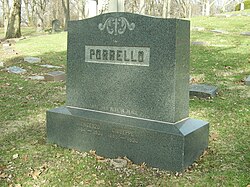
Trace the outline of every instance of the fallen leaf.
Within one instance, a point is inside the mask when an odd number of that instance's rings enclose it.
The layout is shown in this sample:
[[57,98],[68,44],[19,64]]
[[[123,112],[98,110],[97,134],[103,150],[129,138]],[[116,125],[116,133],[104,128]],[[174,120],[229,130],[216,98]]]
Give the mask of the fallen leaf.
[[1,173],[0,176],[0,178],[7,178],[9,176],[7,174],[3,173]]
[[210,136],[213,141],[216,141],[218,138],[218,134],[215,132],[213,132]]
[[20,156],[18,154],[14,154],[12,157],[12,159],[16,159]]
[[104,180],[100,180],[95,182],[97,183],[95,184],[99,185],[103,184],[104,186],[105,182]]
[[96,151],[94,150],[90,150],[89,152],[90,154],[95,156],[96,155]]
[[34,170],[34,171],[30,173],[30,175],[33,179],[37,179],[41,173],[42,172],[38,170]]
[[98,156],[97,154],[96,159],[97,160],[104,160],[105,158],[101,156]]
[[28,159],[28,155],[24,155],[23,158],[24,161],[27,161]]

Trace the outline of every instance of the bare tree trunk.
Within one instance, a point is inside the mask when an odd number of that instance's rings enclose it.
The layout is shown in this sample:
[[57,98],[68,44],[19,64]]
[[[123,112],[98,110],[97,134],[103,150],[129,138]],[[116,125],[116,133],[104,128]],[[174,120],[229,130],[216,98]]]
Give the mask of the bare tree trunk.
[[177,3],[179,7],[180,7],[182,11],[179,12],[180,16],[180,17],[184,17],[184,18],[188,17],[188,11],[189,1],[187,0],[176,0]]
[[145,0],[140,0],[139,5],[139,13],[143,15],[145,15],[145,11],[146,5]]
[[62,0],[62,4],[64,11],[64,30],[66,31],[68,27],[68,22],[70,19],[70,13],[69,0]]
[[171,17],[170,13],[171,7],[171,0],[164,0],[163,3],[163,8],[162,17],[165,18],[170,18]]
[[36,18],[35,16],[36,12],[35,6],[36,6],[35,0],[34,0],[30,2],[31,6],[31,17],[33,25],[35,25],[36,21],[35,22]]
[[84,13],[85,15],[84,10],[85,4],[84,0],[79,0],[78,3],[78,16],[79,20],[85,19],[84,18]]
[[44,30],[44,23],[42,5],[43,7],[42,2],[38,2],[36,5],[35,11],[37,16],[37,21],[36,25],[37,27],[36,31],[39,32],[43,32]]
[[209,0],[207,0],[207,2],[205,4],[205,16],[210,16],[210,4]]
[[10,12],[9,7],[9,1],[7,0],[3,0],[3,11],[4,23],[3,21],[4,25],[4,33],[8,32],[7,31],[8,24],[9,20],[9,12],[10,14],[9,10]]
[[26,15],[28,20],[28,24],[29,26],[33,26],[34,25],[33,20],[30,14],[29,7],[29,1],[28,0],[24,0],[25,8]]
[[14,0],[10,15],[8,24],[6,34],[5,32],[5,37],[6,39],[11,38],[17,38],[21,37],[21,26],[20,28],[21,22],[21,0]]
[[[226,10],[226,8],[229,4],[233,2],[233,0],[223,0],[222,8],[222,12],[225,12]],[[238,0],[238,2],[239,2],[239,1]]]
[[188,18],[190,19],[192,16],[192,6],[190,1],[189,5]]
[[205,16],[210,16],[210,12],[211,8],[215,2],[215,0],[213,0],[210,4],[210,0],[206,0],[205,5]]
[[167,7],[167,18],[170,18],[170,14],[171,6],[171,0],[168,0]]
[[163,0],[163,9],[162,16],[163,18],[167,18],[167,0]]

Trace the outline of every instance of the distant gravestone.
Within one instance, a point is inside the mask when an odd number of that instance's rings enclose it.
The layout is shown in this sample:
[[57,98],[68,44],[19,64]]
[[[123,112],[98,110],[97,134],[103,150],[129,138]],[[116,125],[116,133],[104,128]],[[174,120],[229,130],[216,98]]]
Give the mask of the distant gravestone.
[[242,1],[242,3],[240,3],[240,11],[243,11],[245,9],[245,5]]
[[250,87],[250,75],[246,78],[245,83],[248,87],[249,85]]
[[41,59],[37,57],[25,57],[24,60],[25,62],[32,63],[37,63],[41,62]]
[[226,19],[227,18],[232,17],[232,14],[225,14]]
[[44,80],[45,79],[44,76],[34,75],[36,76],[29,76],[28,78],[32,80]]
[[246,36],[250,36],[250,32],[242,32],[239,34]]
[[0,67],[4,67],[5,62],[4,64],[4,62],[0,62]]
[[65,81],[65,73],[61,71],[53,71],[55,72],[50,72],[45,75],[45,80],[48,81]]
[[44,64],[39,66],[42,66],[40,67],[48,68],[52,68],[59,69],[63,67],[51,65],[47,64]]
[[8,72],[18,74],[24,73],[28,72],[24,69],[16,66],[14,66],[7,68],[7,70]]
[[206,29],[203,27],[192,27],[192,31],[204,31]]
[[203,84],[191,84],[189,89],[190,97],[207,98],[215,97],[218,92],[218,88],[214,86]]
[[228,34],[228,31],[220,30],[214,29],[216,30],[211,30],[211,32],[222,34]]
[[3,49],[7,49],[11,47],[12,44],[10,43],[4,43],[2,44],[3,48]]
[[127,13],[107,13],[90,19],[69,22],[68,34],[67,69],[67,97],[66,106],[57,108],[47,111],[47,132],[48,142],[57,144],[64,147],[77,149],[82,151],[95,150],[98,155],[114,158],[126,156],[136,163],[144,162],[151,166],[174,171],[182,171],[196,160],[208,146],[208,138],[209,124],[204,121],[188,118],[189,112],[189,67],[190,45],[190,24],[188,20],[154,18],[145,16]]
[[87,0],[85,3],[85,12],[84,10],[85,14],[85,17],[88,18],[93,17],[97,15],[97,1],[95,0]]
[[207,46],[210,44],[208,42],[200,41],[194,41],[190,43],[193,45],[203,46]]
[[52,33],[61,32],[61,25],[60,20],[56,19],[52,21]]
[[15,54],[19,54],[11,47],[16,43],[12,42],[11,42],[7,40],[8,41],[2,44],[3,49],[6,54],[10,54],[12,55]]

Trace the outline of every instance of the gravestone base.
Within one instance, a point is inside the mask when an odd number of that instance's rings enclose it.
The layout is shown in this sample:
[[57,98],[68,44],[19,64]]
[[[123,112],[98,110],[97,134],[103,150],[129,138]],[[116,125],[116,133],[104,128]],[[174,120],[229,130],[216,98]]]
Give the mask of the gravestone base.
[[65,81],[66,77],[65,79],[65,73],[61,71],[53,71],[55,72],[50,72],[45,75],[45,80],[48,81]]
[[49,143],[55,143],[63,147],[75,149],[82,151],[96,150],[97,154],[106,157],[114,158],[126,156],[135,163],[139,164],[144,162],[151,167],[155,167],[172,171],[182,171],[196,160],[208,146],[208,142],[209,126],[208,122],[189,118],[175,123],[170,123],[151,120],[103,112],[85,109],[70,107],[61,107],[47,111],[47,134]]

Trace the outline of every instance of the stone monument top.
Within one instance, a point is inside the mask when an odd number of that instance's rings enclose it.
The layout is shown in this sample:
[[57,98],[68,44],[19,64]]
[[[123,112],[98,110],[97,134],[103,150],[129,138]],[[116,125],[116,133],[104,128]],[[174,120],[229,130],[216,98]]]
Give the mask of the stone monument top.
[[[160,19],[126,13],[109,13],[104,15],[100,15],[83,21],[70,21],[68,32],[68,51],[67,106],[82,108],[148,119],[173,123],[188,117],[189,104],[189,77],[188,73],[189,69],[189,30],[189,21],[174,19]],[[82,51],[76,53],[75,48]]]
[[181,171],[195,161],[208,146],[208,123],[203,121],[189,118],[189,66],[190,44],[190,24],[188,20],[155,18],[129,13],[116,12],[101,15],[84,20],[69,22],[68,33],[67,66],[67,78],[66,89],[67,97],[66,106],[53,109],[47,112],[47,129],[48,141],[65,147],[77,149],[82,151],[95,150],[100,155],[115,158],[119,156],[126,156],[134,162],[139,163],[145,162],[151,166],[174,171]]

